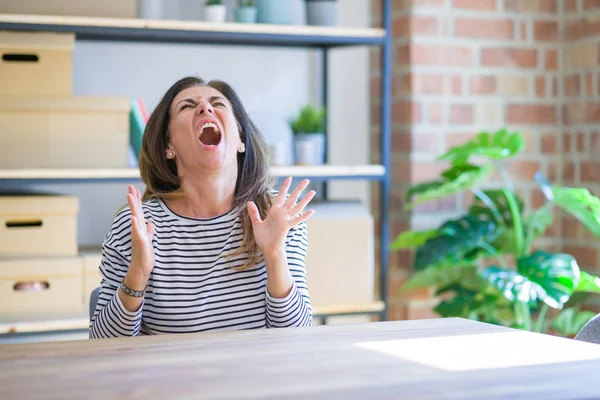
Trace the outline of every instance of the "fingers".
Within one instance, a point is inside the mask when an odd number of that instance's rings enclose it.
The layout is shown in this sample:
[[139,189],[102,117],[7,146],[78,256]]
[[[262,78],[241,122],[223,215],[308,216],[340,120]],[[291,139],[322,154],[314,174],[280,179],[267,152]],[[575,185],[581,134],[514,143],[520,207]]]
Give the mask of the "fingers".
[[296,215],[302,213],[304,209],[308,204],[314,197],[316,193],[314,190],[312,190],[306,194],[300,202],[290,209],[292,215]]
[[286,200],[287,192],[290,186],[292,181],[292,177],[287,177],[284,181],[281,187],[277,196],[276,197],[273,205],[278,207],[282,206],[285,202]]
[[293,207],[300,195],[304,190],[306,188],[310,181],[308,179],[304,179],[294,190],[290,195],[287,200],[286,199],[285,205],[289,208]]
[[138,219],[140,223],[144,223],[145,220],[142,208],[141,197],[141,192],[136,188],[129,184],[128,188],[128,192],[127,197],[128,201],[132,214]]
[[296,225],[301,223],[307,220],[313,215],[315,214],[315,210],[313,210],[311,209],[300,215],[299,215],[293,219],[292,220],[293,224]]
[[258,224],[258,223],[262,222],[259,211],[255,203],[253,202],[249,202],[247,206],[249,216],[253,225]]
[[150,241],[152,241],[155,233],[155,226],[152,222],[148,222],[146,225],[147,232],[149,240]]

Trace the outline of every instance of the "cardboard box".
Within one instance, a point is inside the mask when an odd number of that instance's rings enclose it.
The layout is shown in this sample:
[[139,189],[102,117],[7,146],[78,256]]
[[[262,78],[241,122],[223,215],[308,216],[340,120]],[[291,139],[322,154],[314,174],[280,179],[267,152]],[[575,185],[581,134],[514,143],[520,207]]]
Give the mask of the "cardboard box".
[[307,222],[308,232],[308,250],[306,261],[307,276],[309,292],[313,307],[326,307],[371,304],[374,300],[374,262],[373,219],[366,206],[356,202],[333,202],[311,204],[311,208],[317,211]]
[[72,64],[72,57],[75,41],[75,35],[68,33],[0,31],[0,96],[71,96],[73,91]]
[[98,17],[121,18],[135,18],[136,14],[136,0],[105,0],[101,1],[95,0],[2,0],[0,3],[0,13],[68,16],[81,16]]
[[33,257],[68,257],[77,255],[77,217],[79,206],[78,198],[71,196],[28,195],[16,196],[0,196],[0,258]]
[[81,260],[78,256],[71,258],[50,258],[7,260],[0,259],[0,322],[48,320],[77,316],[83,314],[83,308],[81,300],[82,284],[81,273],[82,275]]
[[129,147],[129,115],[131,108],[130,98],[96,97],[0,97],[0,168],[127,168]]

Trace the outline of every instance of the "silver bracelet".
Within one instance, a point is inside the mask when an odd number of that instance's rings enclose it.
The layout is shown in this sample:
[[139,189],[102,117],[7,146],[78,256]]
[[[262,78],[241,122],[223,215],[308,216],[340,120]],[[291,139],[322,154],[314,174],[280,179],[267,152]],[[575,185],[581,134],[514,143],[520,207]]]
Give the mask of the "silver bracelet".
[[140,291],[134,290],[128,287],[124,284],[124,280],[123,282],[122,280],[120,288],[126,295],[138,298],[143,296],[146,289],[145,287],[142,291]]

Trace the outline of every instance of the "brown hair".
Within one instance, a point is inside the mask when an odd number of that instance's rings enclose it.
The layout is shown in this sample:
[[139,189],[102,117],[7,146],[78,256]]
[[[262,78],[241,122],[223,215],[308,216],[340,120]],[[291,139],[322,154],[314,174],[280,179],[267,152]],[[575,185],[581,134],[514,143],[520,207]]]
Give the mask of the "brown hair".
[[251,120],[233,88],[223,81],[213,80],[207,83],[196,77],[184,77],[169,88],[149,118],[143,136],[139,162],[139,167],[142,180],[147,186],[142,200],[154,198],[170,199],[182,196],[179,178],[175,161],[166,159],[165,152],[169,143],[170,107],[174,99],[181,91],[194,86],[208,86],[217,90],[227,98],[232,106],[234,115],[239,127],[241,140],[245,147],[245,153],[237,153],[238,171],[234,196],[234,207],[241,216],[242,221],[243,237],[241,246],[229,256],[236,256],[247,253],[248,260],[239,270],[249,269],[261,260],[260,251],[254,239],[251,222],[246,206],[249,201],[254,201],[259,209],[261,218],[265,218],[274,198],[270,190],[272,182],[269,170],[267,145],[261,133]]

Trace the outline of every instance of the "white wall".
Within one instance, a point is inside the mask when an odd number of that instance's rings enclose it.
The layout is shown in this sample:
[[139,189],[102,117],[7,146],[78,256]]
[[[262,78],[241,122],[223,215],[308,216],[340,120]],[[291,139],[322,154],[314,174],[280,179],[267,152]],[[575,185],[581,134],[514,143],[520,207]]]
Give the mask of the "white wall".
[[[291,134],[286,122],[307,100],[319,101],[319,71],[318,54],[312,50],[170,44],[82,42],[78,40],[74,54],[74,95],[124,96],[142,98],[150,111],[170,85],[185,75],[198,75],[208,80],[215,78],[226,80],[236,89],[250,114],[269,141],[284,140],[290,149]],[[337,49],[332,51],[330,62],[330,162],[338,164],[364,164],[368,162],[369,85],[368,53],[367,49]],[[79,216],[79,241],[82,246],[100,245],[115,211],[125,203],[126,184],[63,184],[38,186],[42,190],[75,194],[81,198],[81,210]],[[339,0],[340,24],[346,26],[369,26],[369,0]],[[331,185],[331,197],[368,199],[366,183],[337,182]],[[170,11],[172,17],[200,18],[199,0],[169,1],[178,6]]]

